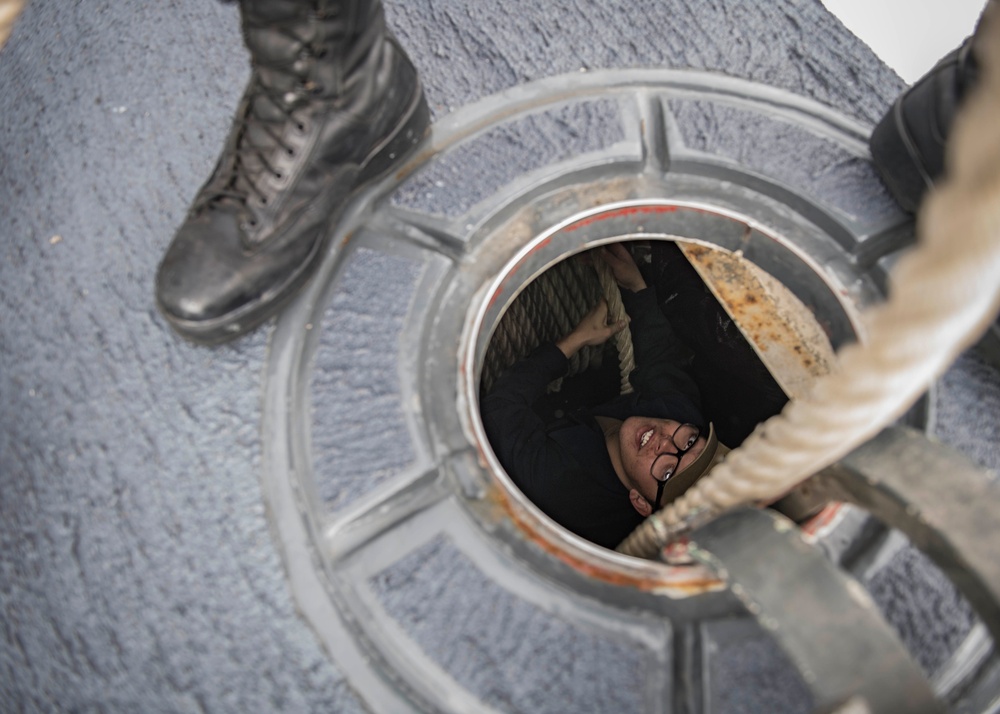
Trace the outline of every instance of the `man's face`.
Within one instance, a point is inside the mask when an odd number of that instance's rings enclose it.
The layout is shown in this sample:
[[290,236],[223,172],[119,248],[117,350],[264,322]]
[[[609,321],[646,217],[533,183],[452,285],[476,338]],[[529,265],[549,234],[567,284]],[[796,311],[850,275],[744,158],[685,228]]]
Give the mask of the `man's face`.
[[[658,484],[652,473],[653,462],[662,454],[677,454],[679,450],[674,443],[673,436],[681,425],[679,421],[647,417],[629,417],[620,426],[618,436],[621,463],[627,477],[643,497],[650,503],[655,499]],[[699,436],[692,446],[684,453],[674,474],[679,473],[697,459],[704,449],[708,440],[703,436]]]

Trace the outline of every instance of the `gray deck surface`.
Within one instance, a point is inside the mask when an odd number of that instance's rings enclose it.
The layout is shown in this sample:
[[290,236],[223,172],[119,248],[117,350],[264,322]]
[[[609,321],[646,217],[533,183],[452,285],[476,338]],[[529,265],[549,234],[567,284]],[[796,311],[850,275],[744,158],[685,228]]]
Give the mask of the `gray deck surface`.
[[[249,71],[235,7],[211,1],[32,0],[0,58],[0,420],[0,711],[216,712],[355,711],[364,710],[294,607],[265,513],[260,487],[260,400],[270,324],[231,345],[206,350],[175,338],[153,305],[153,279],[159,258],[216,157]],[[581,68],[690,67],[720,71],[798,92],[865,122],[874,123],[904,85],[815,0],[672,0],[515,2],[496,0],[398,0],[388,5],[389,21],[419,67],[435,116],[512,85]],[[997,468],[997,372],[971,355],[945,381],[941,395],[942,434],[984,464]],[[560,700],[531,702],[533,711],[560,711]],[[902,584],[913,567],[898,567]],[[735,691],[731,711],[742,710]]]

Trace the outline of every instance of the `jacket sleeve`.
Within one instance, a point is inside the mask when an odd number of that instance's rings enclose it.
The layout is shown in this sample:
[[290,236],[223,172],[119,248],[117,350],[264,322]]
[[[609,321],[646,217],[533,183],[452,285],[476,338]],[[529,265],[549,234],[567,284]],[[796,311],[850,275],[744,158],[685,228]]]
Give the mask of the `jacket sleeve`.
[[567,476],[567,455],[562,447],[547,436],[545,424],[531,407],[543,395],[549,382],[563,375],[568,367],[568,360],[554,344],[548,342],[530,355],[516,364],[497,380],[491,392],[481,402],[481,413],[485,430],[494,451],[509,475],[526,495],[537,503],[545,504],[556,498],[565,484],[561,483]]
[[654,287],[649,287],[638,292],[622,289],[622,297],[626,311],[631,318],[630,327],[632,334],[636,366],[629,379],[638,394],[661,396],[679,393],[691,400],[696,405],[700,404],[700,395],[696,385],[686,370],[692,359],[692,353],[676,336],[668,321],[659,308]]

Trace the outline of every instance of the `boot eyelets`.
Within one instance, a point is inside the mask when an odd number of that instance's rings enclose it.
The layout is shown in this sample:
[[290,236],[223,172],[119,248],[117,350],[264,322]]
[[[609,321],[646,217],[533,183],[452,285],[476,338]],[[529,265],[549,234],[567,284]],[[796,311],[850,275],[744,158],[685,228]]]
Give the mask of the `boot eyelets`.
[[325,90],[323,87],[312,80],[307,80],[301,84],[305,90],[311,94],[315,95],[320,93]]

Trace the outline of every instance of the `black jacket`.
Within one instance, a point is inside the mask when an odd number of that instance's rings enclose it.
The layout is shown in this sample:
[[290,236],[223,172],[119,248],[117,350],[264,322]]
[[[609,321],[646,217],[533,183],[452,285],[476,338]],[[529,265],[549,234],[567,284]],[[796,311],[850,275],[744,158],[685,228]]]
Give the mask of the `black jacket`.
[[635,294],[623,289],[623,301],[630,318],[637,367],[629,377],[635,392],[547,424],[531,407],[545,393],[548,383],[564,375],[569,361],[553,343],[544,344],[498,379],[491,393],[482,400],[481,411],[486,432],[497,457],[515,483],[545,513],[573,533],[612,550],[643,520],[628,500],[628,491],[615,474],[601,431],[593,416],[607,416],[622,420],[635,415],[668,418],[703,426],[698,389],[683,367],[690,363],[690,351],[679,343],[659,307],[652,287]]

